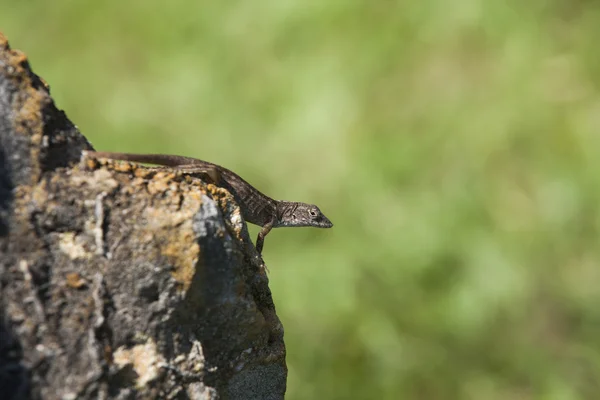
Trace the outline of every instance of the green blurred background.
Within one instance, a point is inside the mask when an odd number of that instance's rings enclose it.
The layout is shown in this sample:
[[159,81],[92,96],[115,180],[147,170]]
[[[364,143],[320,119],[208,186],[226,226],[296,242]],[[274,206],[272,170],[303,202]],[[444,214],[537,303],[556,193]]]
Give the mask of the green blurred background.
[[140,152],[164,152],[203,158],[232,168],[272,197],[317,203],[336,225],[332,230],[276,229],[268,237],[264,252],[278,313],[285,326],[289,372],[287,399],[600,399],[600,92],[600,3],[592,1],[356,1],[281,0],[268,2],[140,1],[0,0],[0,27],[13,47],[27,52],[35,72],[49,81],[55,101],[98,149]]

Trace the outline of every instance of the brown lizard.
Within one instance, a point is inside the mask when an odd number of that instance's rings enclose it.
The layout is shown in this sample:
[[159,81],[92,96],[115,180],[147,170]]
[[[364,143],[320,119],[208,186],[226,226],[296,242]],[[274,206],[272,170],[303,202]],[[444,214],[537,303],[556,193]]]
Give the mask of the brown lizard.
[[256,241],[256,250],[261,254],[266,236],[272,228],[281,227],[307,227],[330,228],[334,225],[320,210],[316,205],[299,202],[281,201],[275,200],[262,193],[231,170],[209,162],[193,158],[181,156],[160,154],[140,154],[109,152],[101,152],[87,151],[86,156],[94,158],[103,158],[159,165],[204,174],[212,183],[229,191],[239,206],[243,217],[246,221],[262,227]]

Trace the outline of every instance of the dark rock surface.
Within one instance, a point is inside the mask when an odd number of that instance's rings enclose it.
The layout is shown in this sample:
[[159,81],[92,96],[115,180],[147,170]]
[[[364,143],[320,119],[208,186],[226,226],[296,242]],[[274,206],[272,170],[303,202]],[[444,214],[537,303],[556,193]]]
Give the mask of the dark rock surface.
[[0,391],[2,399],[85,399],[90,398],[139,399],[283,399],[287,374],[282,326],[276,314],[263,262],[254,249],[236,204],[227,191],[204,183],[198,176],[165,170],[158,171],[123,162],[106,162],[83,158],[80,151],[93,148],[52,101],[47,85],[31,71],[24,54],[10,49],[6,40],[0,33]]

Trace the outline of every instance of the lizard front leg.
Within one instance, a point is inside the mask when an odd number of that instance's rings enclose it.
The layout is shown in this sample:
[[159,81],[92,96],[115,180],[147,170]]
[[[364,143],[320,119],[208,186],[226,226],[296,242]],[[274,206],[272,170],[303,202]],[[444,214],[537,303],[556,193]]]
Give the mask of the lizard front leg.
[[269,233],[273,226],[274,221],[270,221],[262,227],[262,228],[258,234],[258,236],[256,242],[256,249],[259,254],[263,253],[262,252],[265,236]]

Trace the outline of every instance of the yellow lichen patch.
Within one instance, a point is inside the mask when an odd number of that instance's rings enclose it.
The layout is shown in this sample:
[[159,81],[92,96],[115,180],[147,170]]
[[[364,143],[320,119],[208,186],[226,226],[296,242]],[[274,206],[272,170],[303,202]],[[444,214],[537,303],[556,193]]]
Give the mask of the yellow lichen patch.
[[[190,193],[185,193],[183,203],[176,206],[171,201],[165,200],[170,203],[157,208],[151,207],[145,208],[144,217],[147,222],[146,227],[161,245],[161,254],[167,257],[175,267],[172,273],[174,279],[181,284],[184,290],[188,289],[195,274],[200,252],[197,237],[192,228],[192,221],[194,216],[200,208],[201,200],[199,196],[190,196]],[[182,193],[173,193],[172,196],[180,196]]]
[[212,184],[208,184],[207,187],[208,191],[211,196],[223,210],[227,210],[234,201],[233,197],[227,190]]
[[78,259],[91,259],[91,254],[85,250],[82,243],[76,235],[72,232],[65,232],[59,234],[59,249],[70,258],[73,260]]
[[208,184],[206,187],[211,196],[217,203],[220,209],[224,211],[226,219],[229,223],[227,224],[230,229],[233,236],[240,241],[243,240],[241,234],[243,226],[241,212],[238,205],[235,202],[232,195],[227,190],[211,184]]
[[128,162],[120,161],[111,161],[113,160],[106,162],[105,166],[116,171],[121,172],[133,172],[137,170],[136,166],[133,164]]
[[182,285],[183,290],[187,291],[196,272],[196,265],[198,261],[200,253],[200,247],[191,235],[184,235],[180,235],[180,241],[174,240],[168,243],[162,250],[162,254],[170,259],[174,263],[176,268],[173,270],[172,275],[175,280]]
[[143,169],[147,175],[153,174],[152,178],[147,180],[147,189],[150,194],[164,193],[170,190],[174,192],[181,191],[181,188],[178,188],[177,182],[173,179],[177,176],[174,172],[168,171],[158,171],[153,170]]
[[169,189],[170,185],[170,181],[165,179],[154,179],[150,181],[149,180],[147,187],[149,193],[152,194],[163,193],[165,192]]
[[139,388],[143,387],[149,382],[159,377],[160,365],[165,363],[164,357],[158,353],[156,343],[150,338],[146,343],[133,346],[132,348],[121,347],[116,350],[113,355],[113,361],[117,366],[124,367],[128,365],[132,366],[137,375],[137,379],[136,383]]

